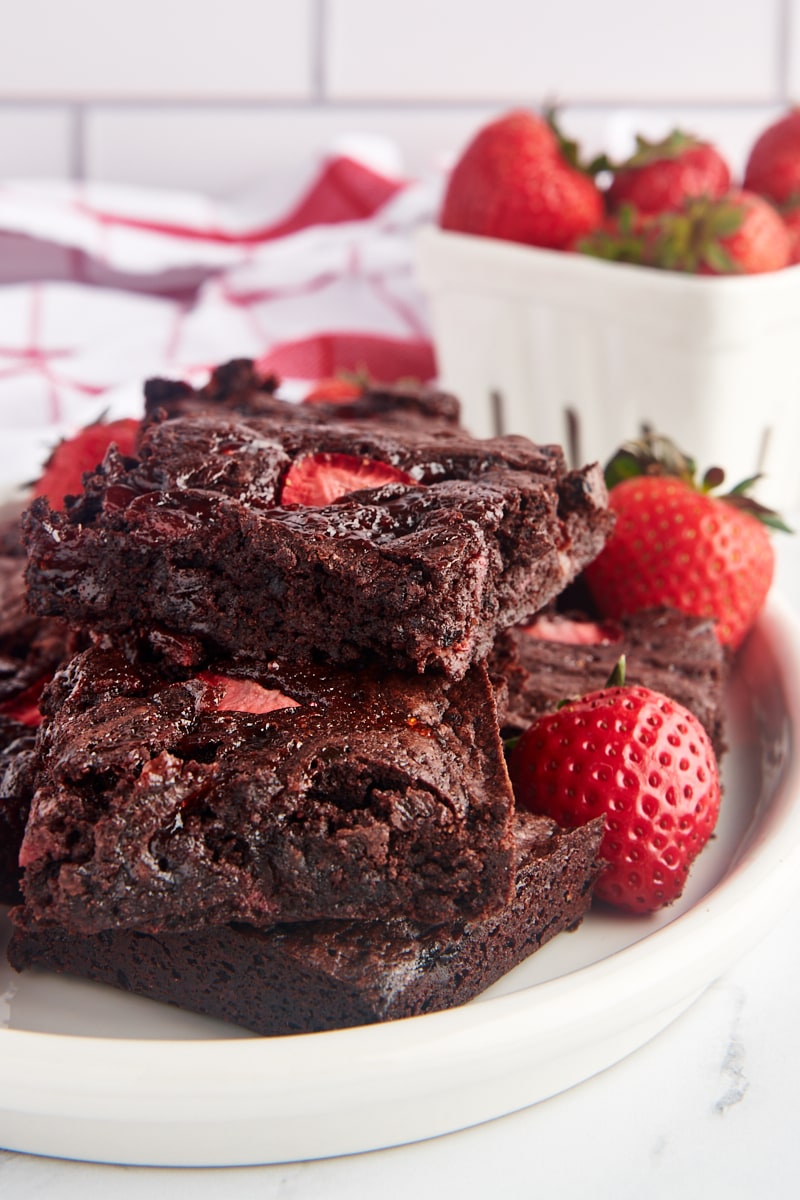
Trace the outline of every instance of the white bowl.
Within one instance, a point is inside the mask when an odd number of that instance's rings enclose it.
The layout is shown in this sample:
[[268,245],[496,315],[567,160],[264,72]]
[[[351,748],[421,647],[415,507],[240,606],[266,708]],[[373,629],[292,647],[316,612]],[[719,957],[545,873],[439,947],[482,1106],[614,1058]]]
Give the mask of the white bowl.
[[[800,478],[795,459],[800,437],[800,266],[751,277],[696,277],[447,232],[432,227],[422,230],[416,246],[418,275],[430,302],[441,382],[462,400],[465,424],[479,437],[510,431],[567,446],[578,461],[606,460],[621,443],[636,435],[644,422],[675,439],[703,468],[723,465],[729,484],[761,472],[758,497],[787,509],[800,503]],[[577,417],[578,437],[575,445],[572,416]]]

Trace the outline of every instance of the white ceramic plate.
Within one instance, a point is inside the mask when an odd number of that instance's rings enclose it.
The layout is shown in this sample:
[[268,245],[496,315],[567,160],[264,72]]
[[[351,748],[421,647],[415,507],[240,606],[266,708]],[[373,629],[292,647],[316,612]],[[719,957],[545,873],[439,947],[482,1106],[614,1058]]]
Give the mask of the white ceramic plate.
[[796,751],[800,722],[800,628],[781,599],[775,597],[744,650],[729,695],[731,751],[725,765],[726,792],[717,834],[696,865],[683,900],[664,914],[644,920],[592,913],[577,932],[559,937],[477,1000],[456,1010],[356,1030],[262,1040],[208,1020],[105,988],[32,971],[22,976],[0,967],[0,1146],[27,1152],[129,1164],[212,1165],[269,1163],[357,1152],[418,1140],[462,1128],[538,1102],[610,1066],[661,1030],[760,937],[794,900],[800,886],[800,772]]

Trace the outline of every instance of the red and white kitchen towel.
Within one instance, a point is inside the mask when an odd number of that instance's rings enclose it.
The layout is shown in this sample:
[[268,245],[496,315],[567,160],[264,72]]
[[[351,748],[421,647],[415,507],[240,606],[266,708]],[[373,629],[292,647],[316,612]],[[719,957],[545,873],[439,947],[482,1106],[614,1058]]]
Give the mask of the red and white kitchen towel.
[[227,206],[198,195],[95,184],[0,182],[0,348],[0,481],[19,481],[35,469],[54,440],[107,410],[113,416],[140,413],[142,379],[158,373],[202,383],[212,365],[235,356],[255,357],[286,380],[289,394],[336,370],[365,368],[379,379],[435,377],[435,364],[423,298],[414,280],[412,239],[415,229],[434,218],[442,181],[411,182],[381,170],[349,145],[347,154],[333,154],[311,168],[303,181],[267,180],[261,196]]

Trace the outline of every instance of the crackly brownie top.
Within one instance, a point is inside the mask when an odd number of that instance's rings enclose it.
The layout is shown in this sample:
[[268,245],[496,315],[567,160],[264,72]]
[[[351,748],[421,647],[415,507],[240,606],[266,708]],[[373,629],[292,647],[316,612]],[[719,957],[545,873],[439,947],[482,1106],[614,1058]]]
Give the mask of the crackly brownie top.
[[496,468],[523,471],[555,482],[568,475],[562,451],[558,446],[539,446],[518,435],[479,440],[460,430],[408,430],[397,432],[381,427],[365,427],[346,422],[290,421],[266,417],[229,418],[205,415],[194,418],[178,418],[154,424],[145,430],[139,445],[139,464],[131,473],[131,483],[139,490],[165,490],[193,488],[222,492],[240,499],[271,504],[279,501],[280,486],[292,462],[307,456],[329,453],[382,462],[408,473],[418,483],[428,485],[450,479],[478,480]]
[[290,421],[366,421],[393,424],[397,422],[457,426],[460,418],[460,404],[452,394],[412,381],[387,384],[365,380],[359,395],[343,400],[296,404],[277,396],[280,382],[276,375],[259,371],[253,359],[240,358],[219,365],[203,387],[195,388],[183,381],[153,377],[145,383],[145,418],[208,415],[268,416]]
[[[211,515],[195,493],[211,493],[279,516],[284,482],[292,466],[323,455],[344,455],[350,460],[384,463],[409,477],[408,482],[361,488],[324,507],[327,517],[313,507],[289,505],[296,526],[298,506],[311,528],[323,518],[332,529],[337,524],[366,532],[368,524],[386,530],[397,522],[405,533],[413,512],[462,504],[466,489],[457,490],[455,502],[440,493],[443,484],[471,484],[491,490],[517,486],[538,491],[554,519],[556,505],[567,513],[588,506],[597,511],[606,507],[605,490],[597,468],[568,472],[559,446],[539,446],[520,436],[478,440],[459,430],[407,430],[401,435],[385,428],[315,422],[292,424],[270,418],[227,419],[204,416],[169,420],[151,425],[142,435],[138,458],[123,458],[112,447],[100,469],[88,481],[84,495],[67,501],[67,521],[78,526],[92,521],[99,512],[124,508],[146,493],[161,493],[160,505]],[[385,507],[389,514],[397,497],[403,496],[395,522],[353,511]]]
[[96,647],[78,656],[55,679],[42,704],[50,720],[42,727],[38,784],[20,861],[26,868],[25,895],[38,917],[87,932],[106,927],[187,928],[239,919],[263,926],[278,920],[398,916],[437,921],[502,905],[513,877],[512,803],[490,688],[483,668],[475,668],[460,682],[366,671],[349,674],[319,669],[288,671],[274,661],[257,678],[157,667],[131,661],[118,651]]
[[[613,521],[599,467],[568,472],[561,449],[514,437],[479,440],[459,430],[432,429],[395,432],[385,427],[325,422],[290,424],[269,418],[195,417],[159,421],[145,430],[136,459],[121,456],[113,447],[78,498],[68,498],[65,512],[52,512],[44,499],[35,500],[26,518],[31,603],[36,611],[104,630],[156,625],[206,638],[216,653],[261,661],[272,646],[302,662],[323,658],[349,664],[373,655],[401,668],[438,669],[456,676],[485,654],[498,628],[524,618],[546,603],[600,550]],[[346,491],[317,497],[313,487],[335,476],[343,461]],[[118,555],[125,548],[128,572],[118,570]]]

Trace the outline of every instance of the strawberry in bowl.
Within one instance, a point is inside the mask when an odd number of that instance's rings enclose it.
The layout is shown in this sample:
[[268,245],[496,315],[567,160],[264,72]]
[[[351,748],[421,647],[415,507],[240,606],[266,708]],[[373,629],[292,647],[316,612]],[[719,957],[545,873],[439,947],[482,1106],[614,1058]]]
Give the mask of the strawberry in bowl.
[[659,141],[651,141],[637,135],[635,153],[613,170],[613,178],[605,197],[610,210],[617,210],[624,204],[631,205],[640,213],[651,214],[680,208],[687,198],[697,196],[720,198],[731,187],[731,172],[726,160],[712,143],[676,129]]
[[558,250],[571,249],[576,240],[597,227],[604,213],[603,199],[590,171],[580,170],[570,144],[562,140],[550,121],[531,112],[519,110],[507,114],[482,128],[463,153],[450,176],[440,216],[440,226],[446,230]]

